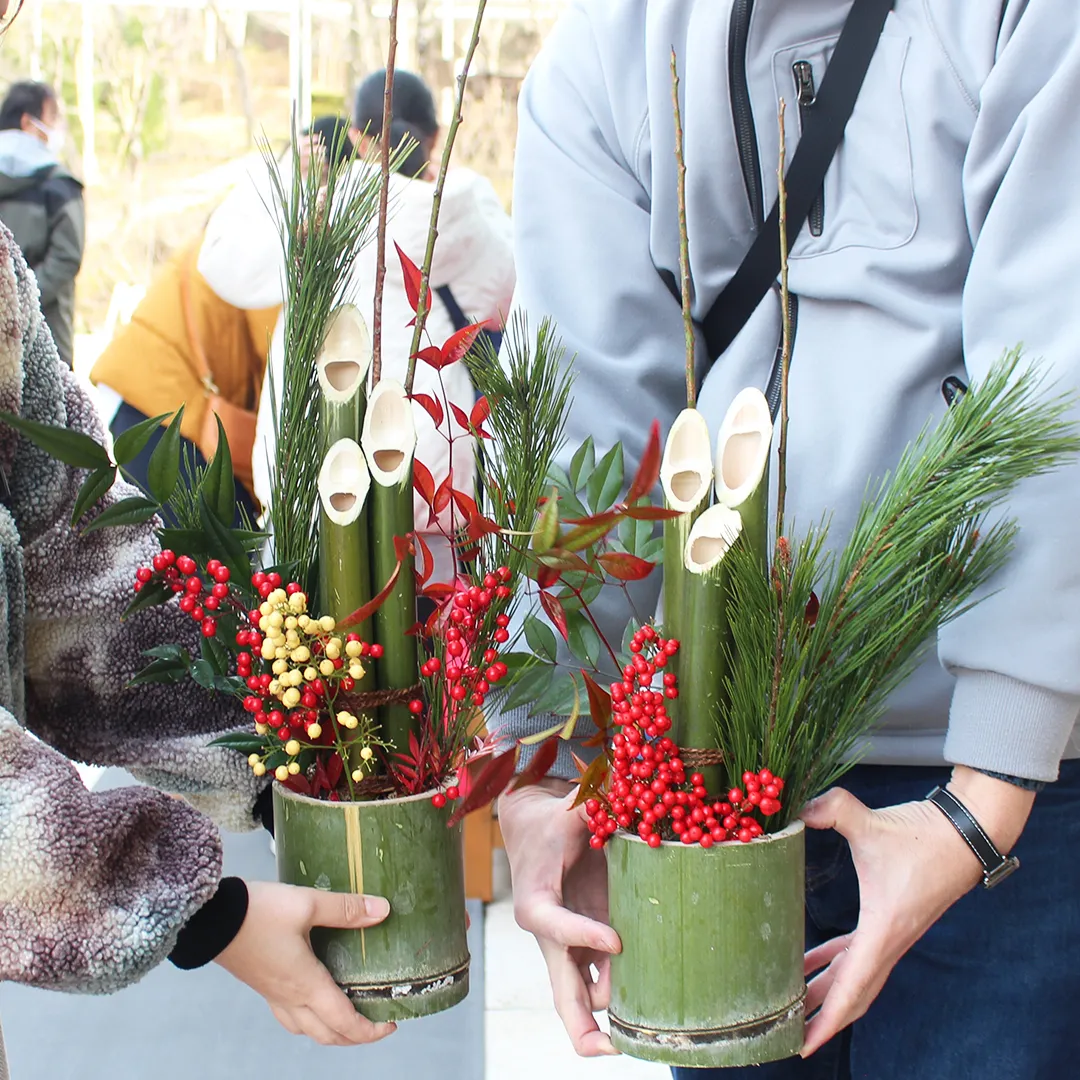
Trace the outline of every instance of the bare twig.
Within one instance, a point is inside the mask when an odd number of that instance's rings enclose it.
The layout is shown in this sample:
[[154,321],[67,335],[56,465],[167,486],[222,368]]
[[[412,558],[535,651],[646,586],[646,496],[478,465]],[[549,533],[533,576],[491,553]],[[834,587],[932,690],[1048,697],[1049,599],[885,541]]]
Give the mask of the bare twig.
[[393,113],[393,86],[396,61],[399,0],[391,0],[389,20],[389,40],[384,91],[382,125],[380,137],[380,167],[381,185],[377,232],[377,253],[372,336],[372,383],[377,384],[381,378],[382,316],[386,269],[386,244],[390,175],[390,142]]
[[686,169],[684,147],[684,135],[679,98],[679,82],[676,53],[673,47],[671,55],[672,95],[673,102],[675,137],[675,153],[677,165],[677,193],[680,255],[680,282],[685,341],[687,408],[694,408],[696,397],[695,335],[691,307],[691,283],[686,202]]
[[447,134],[435,187],[427,246],[421,273],[421,281],[417,311],[405,385],[406,391],[411,393],[415,374],[416,358],[429,311],[430,287],[430,275],[435,244],[438,234],[438,220],[446,177],[457,132],[462,119],[463,103],[469,71],[478,43],[487,0],[479,0],[475,19],[468,47],[458,81],[458,88],[453,117]]
[[791,343],[790,296],[788,282],[787,190],[785,177],[786,155],[785,115],[786,103],[781,98],[778,111],[779,130],[778,197],[780,254],[780,274],[782,329],[780,416],[778,450],[777,499],[776,534],[778,539],[784,535],[784,524],[787,472],[787,438],[789,407],[788,398]]

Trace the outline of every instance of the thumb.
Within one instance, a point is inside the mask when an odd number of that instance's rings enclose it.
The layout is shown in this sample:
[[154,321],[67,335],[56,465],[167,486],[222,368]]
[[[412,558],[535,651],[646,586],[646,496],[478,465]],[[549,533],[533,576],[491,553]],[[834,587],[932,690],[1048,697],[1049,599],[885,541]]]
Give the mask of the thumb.
[[833,788],[808,803],[799,815],[808,827],[821,830],[834,829],[850,841],[860,831],[872,812],[850,792],[842,788]]
[[329,892],[312,889],[313,901],[310,922],[312,926],[343,928],[362,928],[374,925],[385,919],[390,912],[389,902],[383,897],[358,894]]

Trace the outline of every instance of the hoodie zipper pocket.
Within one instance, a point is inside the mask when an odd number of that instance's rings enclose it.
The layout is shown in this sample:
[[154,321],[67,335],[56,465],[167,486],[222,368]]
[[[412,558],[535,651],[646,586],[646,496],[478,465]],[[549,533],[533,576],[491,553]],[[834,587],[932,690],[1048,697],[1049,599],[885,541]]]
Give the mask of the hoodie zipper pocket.
[[[816,89],[812,64],[808,61],[801,60],[795,62],[792,67],[802,128],[804,133],[810,110],[816,101]],[[810,232],[815,238],[822,235],[824,223],[824,184],[809,210],[808,222]]]

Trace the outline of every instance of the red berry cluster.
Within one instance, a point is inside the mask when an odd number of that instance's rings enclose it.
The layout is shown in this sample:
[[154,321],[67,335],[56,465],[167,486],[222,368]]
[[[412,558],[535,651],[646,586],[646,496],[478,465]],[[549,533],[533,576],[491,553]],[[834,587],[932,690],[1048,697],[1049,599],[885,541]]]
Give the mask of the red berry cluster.
[[679,649],[678,640],[662,638],[651,625],[637,630],[629,646],[634,659],[623,670],[623,681],[611,685],[612,712],[621,725],[613,740],[612,782],[608,792],[585,802],[592,847],[599,850],[618,828],[634,831],[652,847],[659,847],[667,834],[688,845],[697,844],[706,848],[730,840],[748,842],[763,834],[762,825],[750,815],[756,809],[767,817],[780,810],[779,793],[784,783],[765,768],[758,774],[743,774],[747,794],[732,788],[726,800],[710,803],[701,773],[687,774],[678,747],[666,733],[671,727],[664,700],[678,698],[676,675],[664,672],[662,692],[651,689],[657,673]]
[[142,567],[137,570],[134,590],[139,593],[145,585],[156,579],[160,580],[176,594],[180,595],[179,608],[199,623],[203,637],[214,637],[217,632],[217,623],[214,614],[230,596],[230,570],[217,559],[211,559],[206,565],[205,572],[210,581],[204,581],[198,572],[199,568],[195,560],[187,555],[176,556],[173,551],[166,549],[154,556],[151,567]]
[[[434,678],[442,670],[449,698],[458,704],[470,698],[473,707],[482,707],[493,683],[497,683],[508,674],[508,666],[500,660],[498,650],[489,646],[482,654],[482,663],[477,663],[473,656],[480,642],[489,610],[493,602],[508,599],[512,592],[510,585],[512,574],[508,567],[501,566],[493,573],[486,574],[481,585],[473,585],[456,592],[450,605],[448,624],[442,634],[445,658],[432,657],[421,665],[420,672],[424,678]],[[495,630],[490,634],[495,643],[502,644],[509,640],[509,617],[500,613],[495,619]],[[415,715],[421,714],[426,706],[421,698],[409,701],[409,709]]]
[[445,807],[448,801],[456,801],[460,796],[460,789],[456,786],[451,786],[446,789],[445,793],[439,792],[432,796],[432,804],[438,809]]

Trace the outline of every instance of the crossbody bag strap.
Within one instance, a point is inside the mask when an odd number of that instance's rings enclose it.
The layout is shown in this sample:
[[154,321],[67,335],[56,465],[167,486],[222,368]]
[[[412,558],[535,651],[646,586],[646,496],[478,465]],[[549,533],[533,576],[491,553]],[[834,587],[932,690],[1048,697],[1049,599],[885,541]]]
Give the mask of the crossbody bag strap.
[[[812,108],[807,111],[799,144],[786,175],[787,201],[787,230],[790,243],[797,236],[807,218],[844,133],[894,0],[854,0]],[[774,283],[780,270],[779,206],[776,202],[737,271],[718,297],[702,323],[708,354],[707,363],[699,364],[698,383],[702,383],[712,365],[737,336]]]

